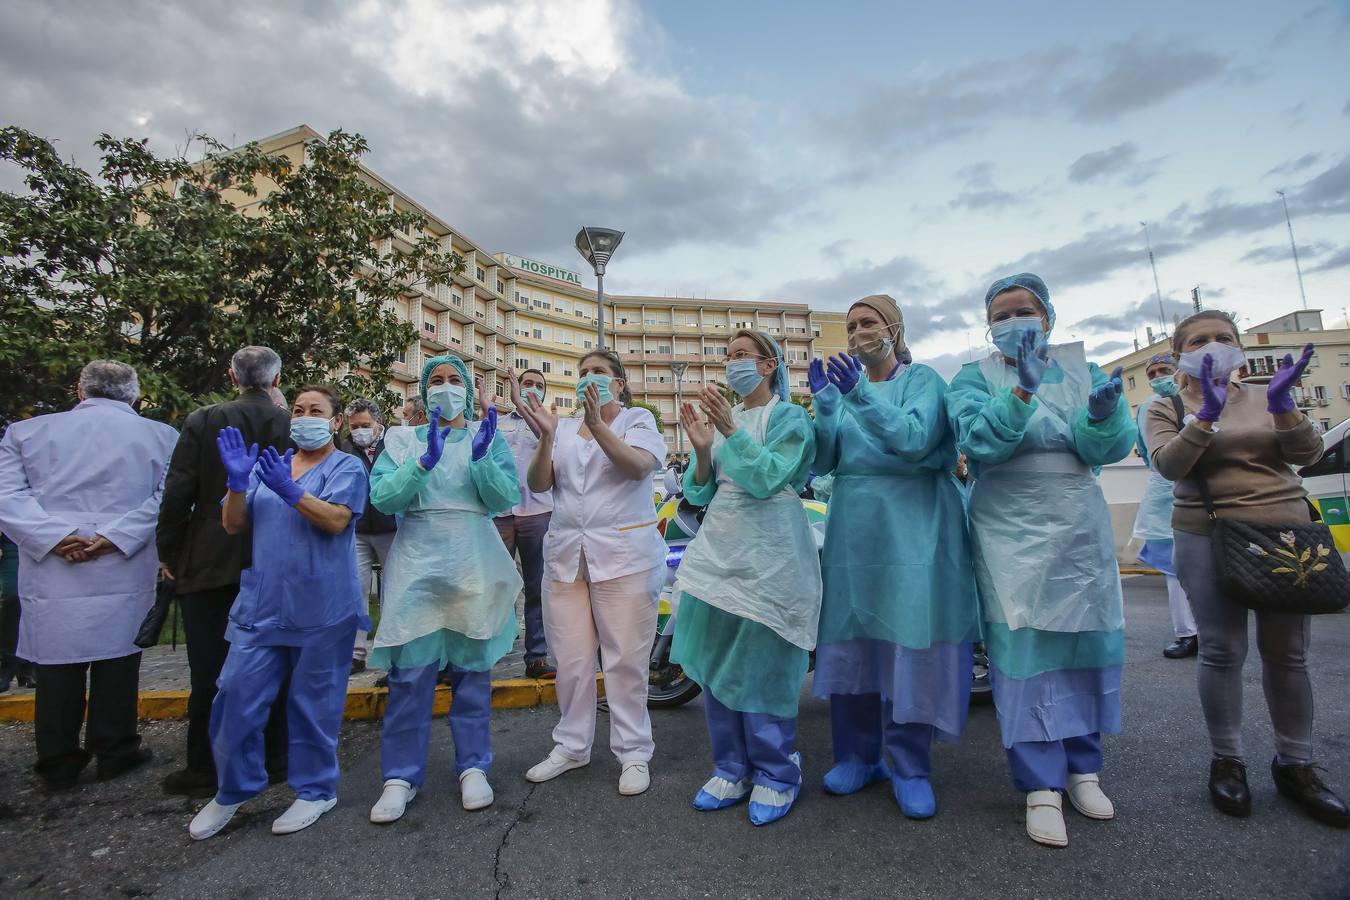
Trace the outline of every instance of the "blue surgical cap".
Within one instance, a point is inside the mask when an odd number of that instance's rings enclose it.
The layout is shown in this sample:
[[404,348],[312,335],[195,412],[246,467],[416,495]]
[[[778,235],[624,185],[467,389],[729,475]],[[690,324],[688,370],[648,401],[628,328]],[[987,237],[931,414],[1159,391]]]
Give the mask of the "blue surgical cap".
[[788,372],[781,347],[777,341],[770,336],[769,340],[774,349],[777,364],[774,375],[773,392],[781,400],[786,401],[790,400]]
[[1146,364],[1146,368],[1158,364],[1165,364],[1175,366],[1175,359],[1172,353],[1164,353],[1156,354],[1150,358]]
[[1047,333],[1053,330],[1056,318],[1054,308],[1050,301],[1048,288],[1040,277],[1031,273],[1020,273],[994,281],[986,293],[985,302],[987,313],[994,299],[1004,292],[1017,288],[1023,288],[1033,294],[1042,305],[1048,321]]
[[448,364],[457,370],[463,380],[466,391],[465,409],[464,413],[467,420],[475,419],[474,392],[473,380],[464,362],[458,356],[451,354],[446,354],[426,359],[423,364],[420,381],[420,394],[423,401],[428,406],[428,416],[431,412],[430,405],[427,401],[428,382],[432,373],[438,366]]

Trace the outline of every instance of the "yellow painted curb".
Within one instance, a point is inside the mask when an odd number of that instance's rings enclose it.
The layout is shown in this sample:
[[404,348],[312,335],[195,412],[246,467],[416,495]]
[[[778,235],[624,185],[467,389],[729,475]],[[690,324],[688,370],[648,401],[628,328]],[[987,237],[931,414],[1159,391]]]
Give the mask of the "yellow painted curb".
[[[516,678],[492,682],[492,707],[496,709],[515,709],[557,704],[556,687],[553,681]],[[143,691],[138,696],[138,714],[141,719],[160,720],[180,720],[186,718],[189,692],[185,690]],[[347,694],[344,717],[350,720],[370,720],[383,718],[388,688],[352,687]],[[34,718],[34,695],[30,694],[0,696],[0,722],[32,722]],[[438,684],[433,703],[433,716],[445,716],[451,704],[451,690]],[[603,676],[597,675],[598,694],[603,695]]]
[[1162,575],[1163,573],[1155,569],[1142,567],[1132,567],[1128,568],[1120,568],[1120,575]]

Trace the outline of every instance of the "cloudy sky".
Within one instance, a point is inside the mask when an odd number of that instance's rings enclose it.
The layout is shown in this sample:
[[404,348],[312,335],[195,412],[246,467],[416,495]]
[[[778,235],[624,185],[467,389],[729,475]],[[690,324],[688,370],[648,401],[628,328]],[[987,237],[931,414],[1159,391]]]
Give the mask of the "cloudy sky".
[[1350,2],[1194,2],[937,4],[587,0],[407,0],[184,2],[0,2],[0,119],[57,139],[66,155],[91,163],[97,133],[145,137],[167,152],[196,130],[235,144],[301,124],[362,132],[373,144],[369,164],[481,244],[581,269],[570,241],[583,221],[628,231],[606,285],[611,291],[799,301],[839,310],[867,292],[891,292],[904,306],[914,353],[947,373],[984,343],[982,292],[995,276],[1029,269],[1046,277],[1058,308],[1058,340],[1083,340],[1098,360],[1119,352],[1159,318],[1139,222],[1149,221],[1168,318],[1188,308],[1190,288],[1200,286],[1205,304],[1233,310],[1252,324],[1300,305],[1277,189],[1287,191],[1310,304],[1339,324],[1350,294]]

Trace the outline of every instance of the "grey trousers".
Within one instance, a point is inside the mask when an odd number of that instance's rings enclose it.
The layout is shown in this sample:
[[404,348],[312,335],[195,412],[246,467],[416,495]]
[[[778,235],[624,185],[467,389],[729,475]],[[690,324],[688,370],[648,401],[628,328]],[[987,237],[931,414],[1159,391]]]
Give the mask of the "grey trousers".
[[[1189,598],[1198,629],[1199,645],[1198,687],[1200,699],[1215,756],[1243,757],[1241,733],[1243,689],[1242,670],[1248,650],[1248,609],[1224,597],[1217,587],[1214,554],[1209,536],[1177,531],[1174,537],[1174,561],[1177,575]],[[1312,762],[1313,697],[1307,669],[1310,628],[1310,616],[1256,612],[1257,645],[1262,664],[1263,688],[1274,734],[1280,764],[1306,764]]]

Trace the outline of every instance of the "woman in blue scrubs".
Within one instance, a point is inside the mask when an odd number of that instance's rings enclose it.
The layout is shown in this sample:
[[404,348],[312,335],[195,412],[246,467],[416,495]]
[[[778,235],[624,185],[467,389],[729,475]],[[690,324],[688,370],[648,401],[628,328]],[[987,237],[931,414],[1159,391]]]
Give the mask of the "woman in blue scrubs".
[[189,825],[193,839],[209,838],[227,824],[239,806],[268,787],[262,731],[275,697],[288,683],[289,781],[298,798],[272,825],[273,834],[287,834],[306,828],[335,805],[338,776],[337,745],[356,630],[369,625],[361,614],[360,589],[355,562],[354,524],[364,510],[368,479],[361,461],[336,449],[332,438],[340,423],[340,406],[332,389],[319,384],[300,388],[292,408],[291,438],[297,449],[280,454],[273,448],[246,447],[239,430],[226,426],[216,438],[229,489],[222,506],[222,522],[228,534],[252,533],[252,566],[242,572],[240,592],[231,609],[226,638],[231,643],[212,708],[210,734],[218,778],[218,792]]
[[1093,469],[1124,458],[1133,446],[1136,429],[1121,395],[1120,369],[1109,377],[1085,358],[1081,343],[1049,346],[1055,313],[1043,280],[1024,272],[995,282],[984,298],[995,352],[960,369],[947,394],[951,422],[974,475],[969,515],[995,704],[1015,786],[1026,793],[1027,834],[1039,843],[1060,848],[1068,843],[1061,792],[1082,815],[1097,820],[1113,819],[1115,809],[1098,784],[1103,761],[1100,735],[1120,730],[1119,686],[1124,655],[1122,594],[1108,509]]
[[965,723],[971,682],[972,643],[979,637],[978,614],[961,493],[951,475],[958,458],[947,419],[945,383],[929,366],[907,363],[902,313],[889,295],[872,295],[854,303],[848,312],[849,355],[811,363],[808,375],[815,407],[816,455],[812,470],[834,476],[822,561],[824,588],[813,693],[830,699],[835,766],[825,776],[826,791],[848,795],[873,782],[889,779],[903,815],[918,819],[935,815],[936,801],[930,782],[932,740],[957,741]]

